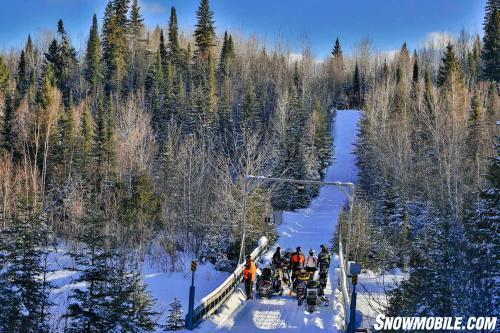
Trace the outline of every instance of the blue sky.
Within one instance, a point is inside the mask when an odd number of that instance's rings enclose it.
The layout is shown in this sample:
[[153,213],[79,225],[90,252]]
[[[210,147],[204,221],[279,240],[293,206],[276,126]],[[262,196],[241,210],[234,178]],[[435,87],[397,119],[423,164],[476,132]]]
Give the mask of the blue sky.
[[[216,28],[219,34],[225,29],[263,36],[270,42],[280,38],[286,41],[292,49],[299,51],[304,41],[308,40],[315,55],[321,58],[328,54],[337,35],[344,49],[349,52],[357,42],[367,37],[371,39],[378,50],[391,50],[400,48],[403,41],[407,41],[411,49],[422,44],[428,34],[435,32],[448,32],[456,35],[463,27],[471,33],[481,32],[485,0],[276,0],[211,0],[211,6],[215,14]],[[85,42],[94,11],[101,20],[107,0],[2,0],[2,11],[0,11],[0,50],[23,45],[28,33],[34,35],[46,30],[55,30],[57,19],[62,18],[78,49]],[[191,30],[195,20],[195,11],[198,5],[198,0],[142,0],[143,13],[147,26],[166,25],[171,5],[176,7],[180,26]]]

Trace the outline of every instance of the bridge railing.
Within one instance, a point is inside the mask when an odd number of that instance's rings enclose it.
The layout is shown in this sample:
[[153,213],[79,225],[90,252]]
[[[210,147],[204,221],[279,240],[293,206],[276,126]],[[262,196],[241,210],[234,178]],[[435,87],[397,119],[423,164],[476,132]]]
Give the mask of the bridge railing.
[[[201,300],[199,305],[193,310],[193,328],[197,326],[201,321],[207,318],[219,309],[233,292],[236,288],[238,284],[242,281],[244,264],[240,264],[225,281]],[[269,244],[266,237],[261,237],[258,242],[258,246],[254,249],[250,255],[256,263],[263,254],[267,252]],[[186,317],[186,323],[187,321],[187,315]]]
[[341,234],[339,240],[339,278],[338,282],[342,293],[344,313],[344,327],[343,331],[346,331],[349,324],[350,316],[350,303],[351,303],[349,287],[349,281],[347,276],[347,272],[346,261],[344,257],[342,241]]

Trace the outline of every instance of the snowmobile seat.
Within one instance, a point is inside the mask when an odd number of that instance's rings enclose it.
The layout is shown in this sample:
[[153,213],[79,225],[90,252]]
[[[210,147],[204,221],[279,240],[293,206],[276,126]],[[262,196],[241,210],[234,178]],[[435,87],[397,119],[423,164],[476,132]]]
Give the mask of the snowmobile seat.
[[272,272],[271,268],[267,267],[266,267],[262,269],[262,272],[261,279],[265,281],[272,281]]

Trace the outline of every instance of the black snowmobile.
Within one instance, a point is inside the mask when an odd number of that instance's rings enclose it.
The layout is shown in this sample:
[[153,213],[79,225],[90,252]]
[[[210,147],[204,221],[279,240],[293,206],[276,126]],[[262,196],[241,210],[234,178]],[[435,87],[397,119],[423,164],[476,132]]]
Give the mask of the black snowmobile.
[[323,289],[318,281],[313,280],[308,282],[305,288],[304,294],[298,299],[298,305],[301,306],[305,300],[306,306],[307,311],[311,313],[315,311],[320,304],[327,306],[329,305],[329,300],[323,294]]
[[283,293],[283,288],[279,274],[277,274],[269,267],[263,268],[260,276],[258,276],[256,285],[257,287],[257,293],[259,297],[265,297],[269,298],[274,294],[278,294],[281,296]]

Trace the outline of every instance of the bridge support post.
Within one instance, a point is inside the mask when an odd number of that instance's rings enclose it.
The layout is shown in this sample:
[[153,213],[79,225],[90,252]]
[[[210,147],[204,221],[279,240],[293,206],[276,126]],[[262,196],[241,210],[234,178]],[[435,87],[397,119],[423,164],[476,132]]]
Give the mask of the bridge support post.
[[186,320],[186,325],[185,325],[187,329],[192,330],[194,329],[194,324],[193,320],[194,312],[194,299],[195,293],[194,278],[196,267],[196,261],[193,261],[191,271],[192,269],[192,281],[189,292],[189,299],[188,314]]
[[347,333],[354,333],[355,331],[355,324],[356,304],[356,299],[357,295],[356,291],[357,279],[357,275],[353,275],[352,280],[352,294],[351,299],[350,316],[349,323],[347,331]]

